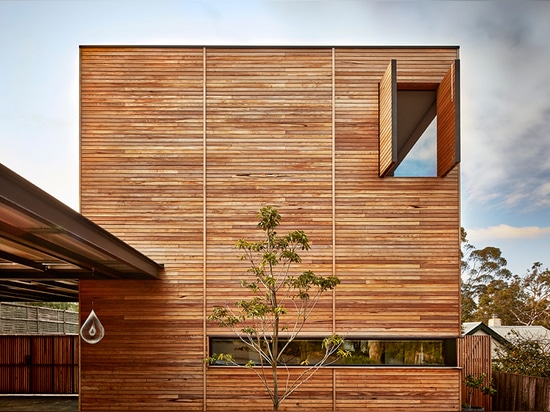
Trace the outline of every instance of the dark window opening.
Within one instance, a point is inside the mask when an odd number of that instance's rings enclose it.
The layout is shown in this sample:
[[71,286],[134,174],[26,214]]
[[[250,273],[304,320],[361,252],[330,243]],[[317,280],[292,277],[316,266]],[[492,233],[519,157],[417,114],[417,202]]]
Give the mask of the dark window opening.
[[460,162],[460,141],[459,60],[454,61],[440,83],[397,83],[397,60],[392,60],[379,84],[379,173],[380,177],[391,176],[420,176],[429,177],[433,176],[444,177]]
[[[380,365],[397,366],[432,366],[436,367],[449,366],[456,366],[456,341],[452,339],[415,339],[405,340],[371,339],[346,339],[344,349],[351,352],[351,356],[339,360],[333,365],[348,366],[376,366]],[[292,366],[299,366],[306,360],[311,365],[319,361],[323,357],[322,339],[310,338],[306,339],[296,339],[290,344],[281,360],[281,365]],[[257,366],[261,363],[257,353],[251,349],[238,338],[210,338],[210,356],[222,353],[231,354],[237,364],[243,365],[252,360]],[[219,362],[218,365],[226,365],[226,362]]]

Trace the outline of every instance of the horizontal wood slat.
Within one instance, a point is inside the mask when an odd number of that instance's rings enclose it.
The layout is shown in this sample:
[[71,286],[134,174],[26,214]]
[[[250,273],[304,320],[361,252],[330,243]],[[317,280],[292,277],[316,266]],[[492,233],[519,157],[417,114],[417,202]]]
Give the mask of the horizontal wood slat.
[[[379,178],[378,84],[392,58],[399,60],[398,80],[438,84],[458,55],[454,48],[200,48],[82,47],[81,54],[81,212],[166,267],[161,281],[82,281],[80,285],[82,319],[93,307],[105,326],[106,336],[98,345],[82,345],[82,410],[137,407],[150,410],[223,410],[224,398],[235,397],[235,381],[253,392],[241,395],[248,409],[268,409],[265,394],[255,393],[256,378],[244,371],[204,367],[202,359],[207,352],[208,336],[224,332],[204,320],[214,305],[230,303],[243,296],[238,282],[249,266],[238,259],[234,245],[239,238],[258,239],[255,214],[265,203],[277,207],[284,218],[279,232],[303,228],[313,243],[297,270],[312,269],[318,274],[339,276],[342,281],[334,294],[322,299],[305,332],[320,336],[334,332],[369,337],[445,338],[459,336],[459,172],[457,167],[444,178]],[[380,369],[345,369],[334,372],[338,382],[335,392],[323,389],[317,396],[314,389],[332,385],[333,375],[329,369],[316,376],[289,404],[314,409],[350,409],[355,391],[352,376],[371,374],[372,379],[398,379]],[[421,400],[433,396],[433,389],[419,389],[422,378],[435,383],[437,373],[444,374],[453,403],[459,392],[457,375],[444,369],[416,370],[419,376],[402,380],[402,396],[414,394],[410,406],[420,408]],[[388,388],[375,404],[357,395],[360,401],[370,405],[400,405],[398,393]],[[220,379],[231,374],[239,379]]]
[[459,369],[424,369],[378,368],[371,370],[355,369],[336,371],[336,408],[340,411],[364,410],[383,411],[399,411],[419,410],[426,411],[459,411]]

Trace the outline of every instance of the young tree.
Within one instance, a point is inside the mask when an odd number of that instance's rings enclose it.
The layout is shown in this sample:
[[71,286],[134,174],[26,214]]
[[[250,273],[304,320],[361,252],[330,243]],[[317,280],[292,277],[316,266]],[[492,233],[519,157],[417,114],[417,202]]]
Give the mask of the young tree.
[[[273,404],[273,410],[278,410],[281,403],[310,378],[321,367],[333,363],[342,357],[350,355],[343,348],[344,338],[334,334],[325,338],[322,343],[323,353],[320,359],[313,363],[307,358],[300,360],[304,368],[295,379],[291,379],[290,370],[285,363],[283,356],[300,333],[322,294],[335,288],[341,281],[335,276],[318,276],[309,270],[296,274],[291,273],[291,265],[301,263],[299,252],[311,249],[307,235],[301,230],[292,231],[282,236],[277,235],[276,230],[280,223],[281,217],[277,210],[269,205],[260,209],[258,226],[263,232],[263,239],[256,242],[250,242],[243,239],[239,240],[236,247],[243,252],[241,259],[248,260],[251,265],[248,271],[250,279],[242,279],[241,284],[247,291],[251,298],[236,301],[235,307],[215,307],[208,319],[232,330],[245,345],[258,355],[259,363],[250,361],[244,366],[250,368],[259,378],[269,394]],[[213,354],[205,360],[212,364],[222,362],[238,365],[232,354]],[[285,379],[279,377],[281,371],[286,371]]]

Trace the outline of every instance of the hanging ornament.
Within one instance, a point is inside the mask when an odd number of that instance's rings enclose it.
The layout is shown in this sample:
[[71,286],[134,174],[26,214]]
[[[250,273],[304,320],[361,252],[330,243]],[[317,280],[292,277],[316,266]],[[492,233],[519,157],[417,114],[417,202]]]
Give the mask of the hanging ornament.
[[90,344],[95,344],[99,342],[104,336],[104,329],[96,314],[94,310],[92,309],[88,317],[82,326],[80,330],[80,335],[84,341]]

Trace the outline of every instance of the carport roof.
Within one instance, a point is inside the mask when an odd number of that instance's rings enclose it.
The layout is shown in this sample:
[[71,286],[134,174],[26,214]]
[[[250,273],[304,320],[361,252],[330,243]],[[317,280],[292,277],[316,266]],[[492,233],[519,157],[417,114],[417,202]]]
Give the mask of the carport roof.
[[0,164],[0,301],[78,301],[78,279],[157,279],[163,267],[82,215],[56,199],[4,166]]

